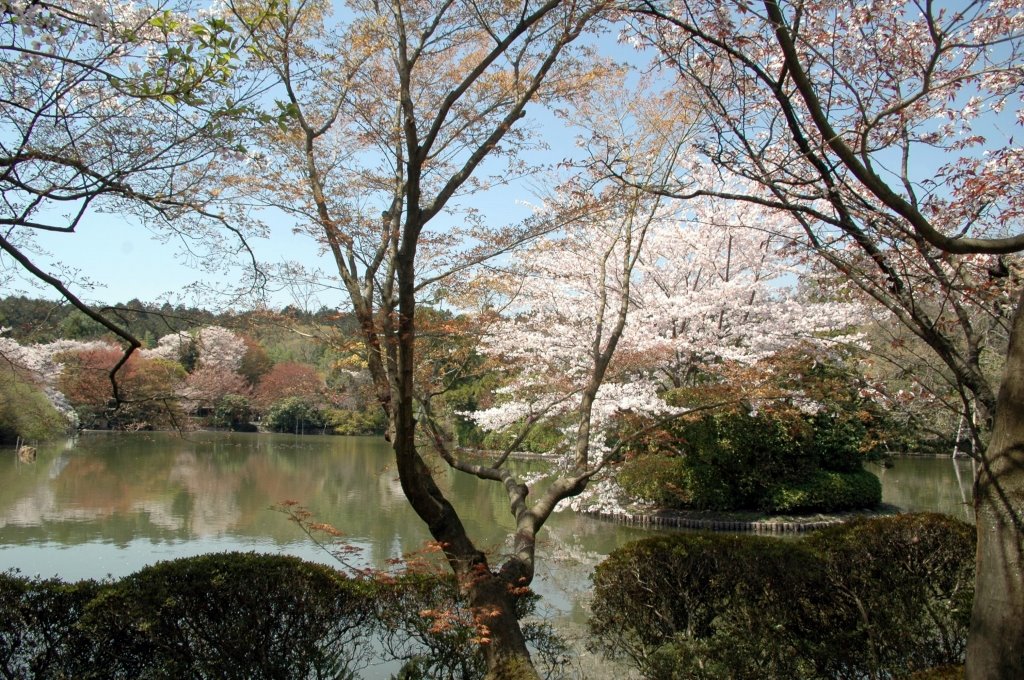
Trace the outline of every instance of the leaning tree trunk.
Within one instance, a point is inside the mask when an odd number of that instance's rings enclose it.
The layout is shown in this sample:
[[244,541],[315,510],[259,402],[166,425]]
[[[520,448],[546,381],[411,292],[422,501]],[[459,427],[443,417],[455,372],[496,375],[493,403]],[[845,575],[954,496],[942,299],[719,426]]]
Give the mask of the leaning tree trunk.
[[[487,680],[541,680],[533,664],[515,611],[512,584],[491,571],[485,554],[476,548],[455,509],[439,489],[428,467],[417,450],[414,406],[415,322],[414,268],[416,241],[406,237],[399,253],[397,265],[399,316],[398,323],[398,367],[397,392],[393,403],[394,447],[397,469],[403,490],[413,509],[426,524],[431,535],[441,546],[478,626],[478,636],[488,667]],[[407,226],[406,233],[419,233]]]
[[1004,372],[998,396],[991,440],[982,458],[975,484],[975,505],[978,534],[976,583],[967,649],[966,676],[968,680],[1019,680],[1024,678],[1024,387],[1024,294],[1021,294],[1014,316]]

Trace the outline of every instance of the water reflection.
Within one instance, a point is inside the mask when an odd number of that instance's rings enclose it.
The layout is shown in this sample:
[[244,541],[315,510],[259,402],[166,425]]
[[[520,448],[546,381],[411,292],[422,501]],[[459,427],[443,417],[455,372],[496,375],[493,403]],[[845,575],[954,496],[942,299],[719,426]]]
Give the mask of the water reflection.
[[[68,578],[120,576],[159,560],[224,550],[250,550],[285,553],[328,563],[331,558],[311,544],[287,518],[268,507],[284,500],[296,500],[346,533],[346,541],[362,549],[361,563],[381,567],[390,559],[418,550],[430,536],[404,499],[387,444],[380,438],[198,433],[182,437],[165,433],[90,433],[66,445],[40,446],[36,464],[19,464],[14,455],[0,457],[0,567]],[[640,529],[610,525],[568,513],[556,513],[542,536],[542,558],[536,586],[554,615],[583,621],[582,601],[593,565],[617,547],[646,534]],[[459,509],[470,533],[482,548],[500,555],[513,523],[499,486],[441,470],[437,480]],[[515,463],[529,470],[536,462]]]
[[973,523],[973,469],[971,460],[962,456],[955,460],[949,457],[904,457],[893,460],[890,467],[872,466],[871,470],[882,480],[883,502],[893,505],[905,511],[931,511],[943,513]]
[[[382,567],[388,560],[419,549],[429,536],[403,497],[387,444],[380,438],[198,433],[183,437],[166,433],[89,433],[72,442],[39,447],[37,462],[24,465],[5,449],[0,456],[0,569],[15,567],[27,572],[74,578],[124,575],[158,560],[221,550],[253,550],[288,553],[325,562],[331,559],[311,544],[285,516],[268,510],[271,505],[290,498],[308,506],[318,519],[342,528],[351,543],[363,549],[363,563]],[[556,513],[541,536],[541,568],[536,586],[554,608],[582,621],[581,594],[587,591],[591,567],[617,547],[648,534],[641,529],[612,525],[566,513]],[[970,520],[970,463],[938,459],[899,459],[892,468],[873,470],[882,478],[884,501],[908,510],[935,510]],[[512,520],[500,486],[440,470],[438,480],[457,506],[477,544],[497,555],[504,551]],[[528,469],[538,463],[515,463]]]

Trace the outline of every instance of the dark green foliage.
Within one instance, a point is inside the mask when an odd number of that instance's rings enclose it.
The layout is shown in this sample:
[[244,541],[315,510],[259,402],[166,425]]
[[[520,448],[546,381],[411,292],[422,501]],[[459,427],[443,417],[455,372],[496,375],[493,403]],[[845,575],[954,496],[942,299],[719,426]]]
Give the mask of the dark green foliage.
[[824,568],[804,545],[768,538],[713,535],[675,535],[643,540],[615,552],[594,571],[595,592],[591,629],[600,648],[612,656],[629,658],[648,678],[806,678],[823,629],[841,622],[826,618],[834,609],[829,606]]
[[132,678],[269,678],[350,677],[367,656],[363,629],[371,620],[371,601],[334,569],[285,556],[227,553],[175,560],[148,567],[111,585],[89,604],[79,625],[87,630],[95,645],[88,672],[79,677]]
[[[227,552],[163,562],[116,581],[67,583],[0,573],[0,678],[49,679],[134,678],[351,678],[371,661],[402,661],[401,679],[474,680],[485,676],[485,664],[477,638],[482,634],[461,598],[453,577],[420,572],[396,576],[373,574],[350,578],[330,567],[285,556]],[[541,666],[552,670],[568,662],[565,645],[545,623],[526,622],[523,628]],[[538,596],[528,593],[515,600],[519,617],[532,616]]]
[[776,512],[821,512],[874,507],[880,502],[880,484],[860,467],[864,457],[860,448],[867,431],[858,421],[827,412],[809,416],[788,408],[750,413],[742,409],[679,419],[667,427],[669,446],[663,445],[653,453],[644,451],[621,467],[619,481],[626,492],[635,498],[652,501],[666,508],[710,510],[742,510]]
[[618,550],[597,568],[591,627],[597,647],[610,656],[629,659],[647,678],[800,679],[903,678],[919,670],[962,661],[973,588],[973,528],[941,515],[913,515],[860,521],[828,530],[806,541],[683,533],[640,541]]
[[943,666],[918,672],[910,676],[909,680],[963,680],[965,676],[965,671],[963,665],[953,665],[951,666]]
[[679,509],[689,507],[692,503],[689,488],[686,462],[682,457],[676,456],[646,455],[637,458],[622,466],[618,478],[619,485],[633,497],[645,501],[656,503],[660,508]]
[[852,418],[822,411],[811,418],[810,440],[808,456],[816,465],[828,470],[851,472],[860,470],[865,457],[863,446],[868,433],[866,427],[859,421]]
[[250,399],[244,395],[230,394],[223,397],[216,402],[211,418],[212,424],[216,427],[225,427],[235,431],[250,431],[254,429],[251,424],[252,410]]
[[780,483],[770,490],[760,506],[767,512],[780,514],[791,513],[832,512],[875,507],[881,502],[882,487],[877,475],[863,469],[849,472],[818,470],[810,473],[808,477],[798,482]]
[[694,506],[701,509],[757,509],[765,496],[778,480],[792,479],[806,473],[813,465],[805,448],[801,446],[804,423],[766,414],[751,415],[741,412],[707,416],[695,421],[683,423],[679,435],[684,443],[690,497]]
[[262,421],[265,428],[274,432],[293,433],[297,434],[308,433],[322,433],[326,425],[326,418],[320,408],[301,397],[287,397],[271,405]]
[[[67,303],[13,296],[0,299],[0,326],[11,327],[10,336],[23,344],[49,342],[56,339],[69,338],[85,340],[109,337],[109,331]],[[231,315],[215,315],[208,311],[182,306],[144,304],[136,298],[127,302],[104,307],[103,312],[117,323],[122,324],[137,337],[155,339],[174,332],[185,331],[192,328],[231,320]]]
[[877,663],[882,668],[916,670],[962,662],[973,594],[976,537],[974,527],[942,515],[923,513],[857,521],[819,533],[809,539],[809,544],[822,555],[831,581],[836,584],[841,606],[858,612],[857,625],[842,637],[853,658],[834,655],[835,671],[849,677],[854,669]]
[[11,572],[0,573],[0,678],[75,678],[82,659],[87,656],[90,646],[88,637],[75,625],[82,614],[84,608],[99,592],[101,585],[92,580],[73,583],[65,583],[55,579],[40,580],[26,578]]

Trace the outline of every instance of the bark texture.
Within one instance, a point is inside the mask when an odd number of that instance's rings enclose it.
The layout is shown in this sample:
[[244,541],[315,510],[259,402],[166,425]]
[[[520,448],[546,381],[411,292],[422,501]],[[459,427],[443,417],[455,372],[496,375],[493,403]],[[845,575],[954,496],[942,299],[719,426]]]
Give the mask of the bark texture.
[[968,680],[1019,680],[1024,677],[1024,294],[1016,308],[1004,372],[999,392],[991,440],[980,463],[975,486],[975,504],[978,536],[976,585],[967,650],[966,676]]

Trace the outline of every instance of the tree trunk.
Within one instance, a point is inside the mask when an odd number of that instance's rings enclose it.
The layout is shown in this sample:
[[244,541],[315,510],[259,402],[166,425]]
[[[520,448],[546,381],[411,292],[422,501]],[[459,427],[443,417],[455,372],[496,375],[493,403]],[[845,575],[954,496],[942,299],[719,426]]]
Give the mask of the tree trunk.
[[507,581],[491,572],[486,557],[473,543],[455,509],[442,493],[417,449],[413,366],[415,362],[415,269],[416,236],[422,228],[422,224],[407,225],[397,264],[399,317],[398,324],[398,361],[397,398],[393,400],[394,448],[397,470],[404,493],[416,513],[426,524],[431,535],[442,547],[480,629],[478,635],[488,667],[487,680],[541,680],[533,665],[514,607],[513,597]]
[[1005,367],[998,396],[991,440],[981,460],[975,486],[975,505],[978,534],[976,583],[967,649],[966,676],[968,680],[1019,680],[1024,677],[1024,293],[1015,311]]
[[520,625],[517,619],[512,595],[509,590],[509,584],[502,578],[489,572],[476,576],[470,575],[468,584],[465,589],[470,606],[477,621],[481,643],[488,669],[486,680],[539,680],[539,676],[532,663]]

